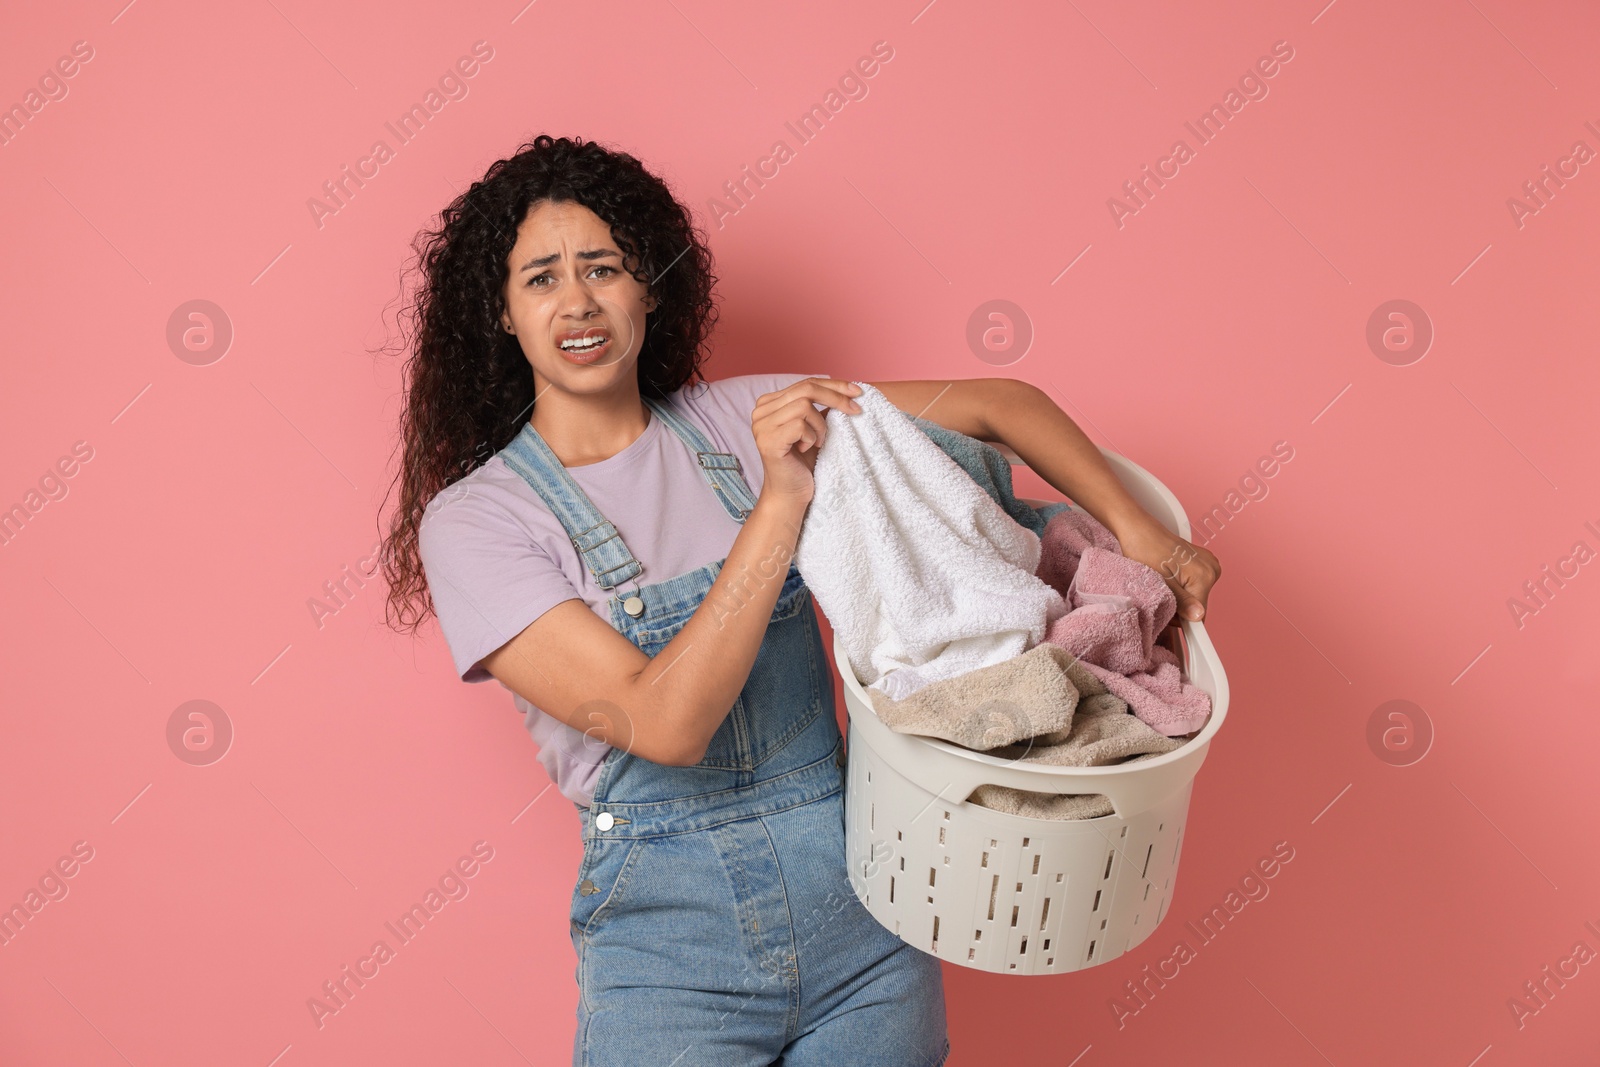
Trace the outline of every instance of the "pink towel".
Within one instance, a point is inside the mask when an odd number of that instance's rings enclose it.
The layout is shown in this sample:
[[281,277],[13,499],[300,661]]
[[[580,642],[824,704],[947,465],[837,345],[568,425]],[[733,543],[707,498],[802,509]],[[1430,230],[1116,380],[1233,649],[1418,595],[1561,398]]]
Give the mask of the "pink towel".
[[1175,597],[1155,569],[1124,557],[1113,534],[1086,512],[1076,507],[1054,514],[1041,537],[1041,562],[1035,575],[1062,594],[1071,610],[1052,622],[1043,639],[1078,655],[1085,668],[1128,704],[1134,715],[1158,732],[1169,737],[1191,733],[1205,724],[1211,709],[1210,695],[1181,679],[1178,657],[1155,640],[1176,615]]
[[1072,579],[1082,553],[1086,547],[1092,546],[1121,554],[1120,544],[1109,530],[1084,511],[1075,506],[1054,514],[1041,534],[1041,539],[1048,535],[1049,541],[1041,545],[1041,557],[1036,576],[1064,594]]

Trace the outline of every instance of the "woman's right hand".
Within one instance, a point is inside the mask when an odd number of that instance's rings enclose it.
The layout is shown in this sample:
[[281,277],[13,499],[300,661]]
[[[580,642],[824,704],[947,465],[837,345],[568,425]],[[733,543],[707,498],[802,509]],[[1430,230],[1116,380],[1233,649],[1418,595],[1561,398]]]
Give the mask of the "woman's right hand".
[[782,390],[761,395],[757,400],[752,416],[752,429],[764,469],[761,495],[787,498],[809,503],[814,490],[813,472],[817,453],[826,440],[825,411],[818,411],[813,403],[854,414],[862,410],[852,398],[863,392],[859,386],[847,380],[812,377],[797,382]]

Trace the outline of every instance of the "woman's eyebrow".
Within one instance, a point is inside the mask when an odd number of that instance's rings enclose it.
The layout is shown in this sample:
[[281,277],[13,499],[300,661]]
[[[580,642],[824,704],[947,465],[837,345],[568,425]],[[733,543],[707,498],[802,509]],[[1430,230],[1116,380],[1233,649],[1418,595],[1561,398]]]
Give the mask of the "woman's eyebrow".
[[[582,250],[576,253],[576,258],[590,261],[607,258],[620,258],[619,253],[612,249],[594,249],[592,250]],[[519,269],[519,273],[538,267],[546,266],[560,259],[562,254],[558,252],[547,256],[529,260]]]

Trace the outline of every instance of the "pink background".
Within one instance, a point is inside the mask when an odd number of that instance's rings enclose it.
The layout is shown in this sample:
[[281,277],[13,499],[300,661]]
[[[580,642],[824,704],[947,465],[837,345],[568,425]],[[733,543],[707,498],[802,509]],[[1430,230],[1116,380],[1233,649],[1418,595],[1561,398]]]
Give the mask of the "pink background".
[[[411,235],[490,164],[539,131],[592,137],[631,150],[669,180],[711,233],[724,309],[711,376],[815,368],[856,379],[1019,377],[1046,388],[1095,440],[1155,472],[1198,522],[1281,440],[1295,453],[1208,543],[1225,565],[1207,621],[1232,683],[1231,712],[1196,783],[1175,903],[1156,935],[1123,957],[1080,973],[1022,981],[945,965],[955,1064],[1581,1064],[1600,1046],[1600,964],[1583,966],[1519,1024],[1507,1003],[1583,943],[1600,952],[1594,719],[1600,564],[1587,563],[1519,626],[1507,603],[1581,541],[1600,550],[1593,309],[1600,184],[1593,161],[1519,226],[1506,202],[1600,127],[1595,12],[1578,3],[1208,4],[1159,11],[1111,3],[754,5],[725,3],[380,5],[111,3],[13,11],[0,44],[0,103],[18,102],[81,39],[94,55],[0,152],[6,219],[0,506],[16,505],[79,440],[94,454],[0,552],[5,620],[0,905],[16,903],[80,840],[94,855],[0,954],[0,1060],[8,1064],[547,1064],[569,1057],[577,992],[565,913],[581,848],[575,811],[551,788],[504,690],[457,682],[436,629],[415,643],[383,628],[381,584],[370,582],[319,628],[306,601],[371,553],[392,462],[399,367],[386,355]],[[305,1005],[478,840],[494,850],[454,901],[320,1030]],[[494,57],[320,229],[306,203],[376,140],[480,39]],[[1282,840],[1295,858],[1174,980],[1118,1026],[1113,1000]],[[224,357],[203,367],[177,359],[165,335],[173,311],[194,298],[219,304],[236,333]],[[1421,306],[1436,335],[1421,361],[1393,366],[1367,346],[1368,317],[1394,298]],[[173,711],[196,698],[218,704],[236,732],[223,760],[192,767],[168,748]],[[979,359],[965,341],[969,316],[992,298],[1019,304],[1036,334],[1022,359]],[[1424,759],[1397,767],[1368,741],[1369,719],[1391,699],[1417,704],[1435,734]],[[1280,40],[1294,52],[1214,141],[1200,147],[1186,128]],[[881,39],[894,55],[807,145],[785,130]],[[1196,155],[1119,228],[1106,203],[1182,137]],[[781,137],[796,155],[719,229],[709,202]]]

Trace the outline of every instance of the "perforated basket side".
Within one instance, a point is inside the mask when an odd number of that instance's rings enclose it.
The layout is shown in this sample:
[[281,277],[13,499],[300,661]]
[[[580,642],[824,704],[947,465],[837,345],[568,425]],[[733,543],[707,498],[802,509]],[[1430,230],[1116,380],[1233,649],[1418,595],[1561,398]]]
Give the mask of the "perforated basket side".
[[850,879],[859,899],[881,924],[918,949],[967,967],[1009,974],[1061,973],[1105,963],[1142,941],[1163,918],[1174,884],[1190,790],[1188,783],[1158,804],[1128,819],[1114,815],[1092,820],[1029,819],[966,803],[945,801],[914,784],[883,758],[852,717],[846,800],[846,840]]

